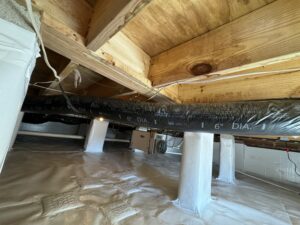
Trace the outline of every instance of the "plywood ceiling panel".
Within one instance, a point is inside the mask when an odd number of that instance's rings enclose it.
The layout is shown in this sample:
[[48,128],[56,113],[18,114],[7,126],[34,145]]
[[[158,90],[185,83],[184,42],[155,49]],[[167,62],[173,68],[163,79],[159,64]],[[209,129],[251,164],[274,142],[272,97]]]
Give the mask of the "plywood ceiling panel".
[[127,24],[123,31],[132,41],[149,55],[154,56],[169,49],[194,38],[223,25],[254,10],[264,6],[269,3],[270,3],[276,0],[166,0],[152,0],[152,2],[132,20]]

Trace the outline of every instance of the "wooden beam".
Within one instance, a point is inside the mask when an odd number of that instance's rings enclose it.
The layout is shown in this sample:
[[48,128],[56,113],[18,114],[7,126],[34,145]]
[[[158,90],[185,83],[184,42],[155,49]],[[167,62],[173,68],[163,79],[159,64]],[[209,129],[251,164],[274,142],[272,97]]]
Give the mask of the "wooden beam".
[[265,63],[276,63],[287,59],[286,55],[292,58],[294,53],[296,54],[300,52],[300,0],[277,0],[236,20],[198,37],[152,58],[152,65],[150,69],[150,78],[153,82],[154,86],[170,83],[175,81],[187,79],[202,75],[219,74],[220,75],[255,68],[262,65],[262,61]]
[[254,138],[267,139],[275,140],[290,141],[300,142],[300,136],[263,136],[247,135],[239,135],[238,137]]
[[[51,2],[51,7],[49,6],[50,2],[43,0],[35,0],[40,4],[36,5],[33,1],[33,6],[37,8],[43,12],[41,24],[41,33],[46,47],[71,60],[73,63],[81,65],[128,88],[149,97],[155,94],[157,100],[165,102],[172,102],[178,100],[161,94],[156,95],[158,90],[152,87],[150,80],[146,77],[149,63],[140,63],[138,67],[127,69],[126,65],[128,62],[122,63],[123,58],[116,54],[119,50],[115,49],[109,50],[109,47],[105,47],[102,52],[108,53],[104,55],[98,52],[94,52],[86,48],[84,35],[82,35],[83,23],[76,23],[80,28],[79,30],[77,26],[71,26],[72,22],[77,22],[73,17],[72,12],[78,12],[81,8],[81,4],[77,4],[77,1],[63,0],[58,3]],[[59,13],[56,18],[50,8],[63,7],[67,2],[70,8],[77,8],[72,11],[61,16]],[[131,60],[137,60],[141,59],[150,61],[150,58],[140,52],[135,52]],[[112,41],[107,45],[113,48],[118,41]],[[137,5],[134,12],[126,17],[127,19],[135,14],[139,7]],[[112,60],[108,60],[107,55],[112,56]],[[119,46],[124,47],[124,41]],[[142,58],[134,59],[134,57],[141,57]],[[24,0],[20,1],[24,4]],[[132,48],[134,46],[129,44]]]
[[87,37],[87,47],[93,51],[97,50],[107,41],[115,34],[145,6],[151,1],[149,0],[101,0],[97,1],[91,21],[89,31]]
[[143,51],[137,46],[120,31],[115,35],[108,41],[98,50],[96,52],[97,55],[116,67],[120,68],[127,73],[137,78],[143,79],[145,83],[151,84],[148,78],[148,74],[150,65],[151,58]]
[[[152,87],[150,82],[147,78],[140,76],[134,76],[117,67],[116,66],[100,57],[97,53],[91,51],[86,48],[82,39],[79,34],[77,34],[72,30],[67,27],[63,24],[59,22],[48,17],[46,13],[43,15],[41,30],[45,45],[50,49],[68,58],[75,63],[79,64],[118,83],[130,89],[138,92],[142,94],[147,96],[151,96],[157,92],[157,89]],[[167,102],[174,102],[168,97],[160,94],[155,97],[162,101]]]
[[[270,3],[275,0],[251,0],[247,1],[235,0],[173,0],[152,0],[150,4],[140,13],[131,20],[122,30],[125,34],[148,54],[151,56],[155,56],[163,52],[201,35],[234,20]],[[149,41],[149,37],[151,37],[151,41]]]
[[261,62],[261,64],[254,68],[247,69],[245,66],[243,71],[241,68],[239,72],[234,69],[229,69],[226,73],[220,74],[214,74],[214,73],[207,75],[199,77],[183,80],[185,81],[178,81],[179,83],[181,82],[184,84],[188,83],[193,84],[197,83],[202,85],[217,82],[229,82],[233,80],[241,80],[251,78],[280,74],[300,71],[300,52],[294,54],[285,56],[280,59],[277,63],[276,60],[269,60]]
[[179,85],[179,97],[182,102],[187,103],[196,103],[194,102],[202,103],[225,102],[256,100],[278,99],[291,98],[300,98],[300,72],[295,72],[293,73],[283,74],[249,78],[245,79],[239,79],[225,82],[223,81],[206,84],[189,84]]
[[[73,73],[73,72],[79,65],[71,61],[63,70],[59,75],[60,79],[60,82],[63,82],[67,77]],[[57,92],[54,93],[53,91],[49,90],[50,89],[56,89],[58,86],[59,82],[55,80],[47,87],[50,88],[48,89],[46,89],[43,93],[43,95],[46,95],[57,94]]]
[[81,94],[88,96],[93,96],[108,97],[112,97],[118,94],[120,94],[125,93],[130,91],[129,89],[110,80],[106,79],[105,80],[92,84],[90,87],[85,89]]
[[297,141],[291,140],[287,141],[275,140],[269,139],[253,138],[241,137],[237,136],[239,137],[235,137],[237,143],[243,143],[248,146],[253,147],[265,148],[269,149],[280,150],[286,151],[288,149],[289,151],[296,152],[300,152],[300,143]]
[[[85,36],[88,30],[88,26],[90,21],[93,10],[89,3],[86,2],[86,0],[75,0],[77,1],[71,0],[33,0],[33,7],[39,10],[47,12],[48,16],[62,23],[79,34]],[[24,0],[16,0],[23,5],[26,5]]]

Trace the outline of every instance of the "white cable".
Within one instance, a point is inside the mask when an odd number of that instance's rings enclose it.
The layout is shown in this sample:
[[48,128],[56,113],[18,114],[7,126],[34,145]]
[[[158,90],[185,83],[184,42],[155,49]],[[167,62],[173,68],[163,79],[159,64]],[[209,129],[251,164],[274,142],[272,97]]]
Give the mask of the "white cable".
[[[148,99],[146,100],[149,100],[153,98],[157,95],[165,88],[178,84],[187,84],[208,83],[223,80],[230,79],[247,76],[252,75],[269,75],[281,73],[287,73],[300,71],[300,68],[293,68],[295,69],[291,69],[272,71],[256,72],[250,73],[240,74],[228,76],[223,76],[213,79],[203,80],[197,81],[176,81],[161,87],[162,88],[158,91]],[[60,77],[57,75],[57,71],[53,68],[49,62],[47,55],[41,35],[38,28],[37,27],[36,22],[33,15],[32,8],[32,4],[31,0],[26,0],[26,4],[31,22],[33,27],[40,42],[45,61],[46,65],[50,68],[53,73],[54,77],[60,81]],[[81,81],[81,76],[79,82],[80,83]],[[152,92],[152,90],[150,87],[149,90],[150,88]]]
[[270,181],[264,180],[266,179],[259,178],[255,176],[248,174],[239,170],[236,170],[236,172],[249,177],[253,179],[259,180],[260,181],[274,186],[288,191],[293,192],[297,194],[298,194],[300,193],[296,191],[286,187],[282,186]]
[[162,90],[166,88],[167,87],[163,87],[161,88],[155,93],[146,100],[147,101],[151,100],[152,99],[159,94]]
[[192,84],[203,83],[207,83],[224,80],[238,78],[253,75],[267,75],[282,74],[287,73],[296,72],[300,71],[300,68],[295,68],[291,69],[281,70],[269,71],[265,71],[248,73],[232,75],[228,76],[220,76],[215,78],[199,80],[197,81],[184,81],[180,82],[179,80],[179,83],[184,84]]
[[[62,91],[58,90],[51,88],[38,85],[34,83],[33,84],[31,83],[28,85],[40,88],[47,90],[51,90],[52,91],[62,93],[60,92]],[[66,91],[65,92],[70,94],[74,94],[74,93]]]
[[26,4],[30,19],[33,27],[35,31],[39,41],[41,45],[42,50],[44,57],[46,65],[50,68],[53,73],[54,77],[59,80],[60,80],[60,78],[57,74],[57,72],[50,64],[47,55],[42,38],[36,23],[35,19],[33,15],[32,7],[32,3],[31,0],[26,0]]
[[[215,78],[211,78],[199,80],[196,78],[189,79],[187,80],[176,81],[163,85],[158,86],[166,88],[174,85],[181,84],[202,84],[214,82],[224,80],[238,78],[253,75],[269,75],[282,74],[296,72],[300,71],[300,67],[296,67],[298,68],[286,69],[280,70],[266,71],[262,71],[246,73],[242,74],[228,75],[220,76]],[[211,74],[211,76],[217,75],[219,74]]]

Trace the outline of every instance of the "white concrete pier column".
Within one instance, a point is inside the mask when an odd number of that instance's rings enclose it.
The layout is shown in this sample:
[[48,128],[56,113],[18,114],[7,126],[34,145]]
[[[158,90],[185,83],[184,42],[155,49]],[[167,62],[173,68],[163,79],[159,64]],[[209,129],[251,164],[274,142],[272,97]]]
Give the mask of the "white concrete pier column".
[[235,143],[234,136],[230,135],[222,134],[220,136],[220,166],[218,180],[233,184],[235,183]]
[[98,153],[103,151],[103,147],[107,131],[109,123],[109,122],[102,119],[103,118],[98,118],[93,120],[92,119],[90,126],[86,139],[84,148],[86,152],[98,152]]
[[184,135],[183,156],[181,164],[181,171],[179,189],[179,195],[178,199],[175,203],[176,205],[193,213],[200,214],[203,209],[211,199],[211,189],[212,171],[213,149],[213,140],[214,134],[197,132],[185,132]]

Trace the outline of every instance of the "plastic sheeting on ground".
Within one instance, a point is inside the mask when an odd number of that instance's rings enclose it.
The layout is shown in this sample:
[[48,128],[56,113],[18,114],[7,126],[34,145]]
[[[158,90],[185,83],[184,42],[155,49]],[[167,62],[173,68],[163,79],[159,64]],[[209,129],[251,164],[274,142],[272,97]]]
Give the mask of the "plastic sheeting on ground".
[[203,212],[202,218],[191,215],[174,206],[172,201],[177,198],[180,166],[180,157],[173,155],[144,155],[138,152],[132,153],[123,148],[121,152],[112,147],[108,153],[90,154],[79,152],[57,152],[59,150],[81,150],[80,147],[52,144],[52,147],[56,152],[43,152],[43,150],[50,146],[32,143],[15,145],[16,152],[10,152],[3,172],[0,176],[0,224],[62,225],[79,225],[110,224],[135,225],[183,224],[187,225],[206,224],[236,225],[245,224],[295,224],[300,224],[300,196],[251,179],[243,176],[237,176],[236,185],[230,185],[213,179],[212,186],[212,200]]

